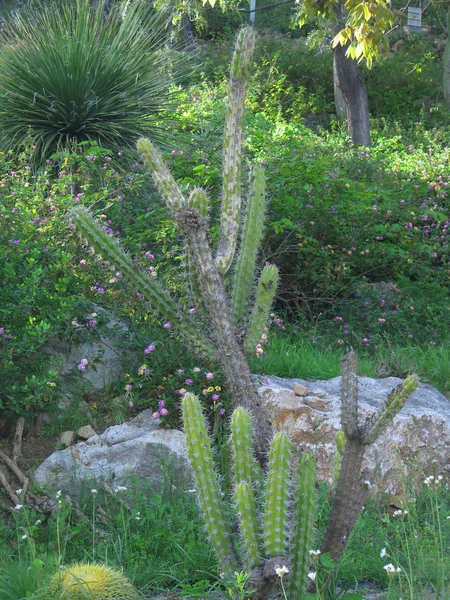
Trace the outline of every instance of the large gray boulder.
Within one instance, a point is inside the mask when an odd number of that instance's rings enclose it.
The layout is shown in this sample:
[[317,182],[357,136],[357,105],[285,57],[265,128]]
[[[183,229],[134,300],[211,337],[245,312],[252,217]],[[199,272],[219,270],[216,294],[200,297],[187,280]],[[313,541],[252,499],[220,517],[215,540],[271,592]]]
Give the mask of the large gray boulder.
[[192,471],[187,456],[185,434],[176,430],[159,428],[152,419],[150,410],[146,410],[131,422],[110,427],[104,433],[90,437],[87,441],[78,443],[64,450],[54,452],[37,468],[34,474],[35,481],[44,488],[62,491],[72,496],[77,496],[81,481],[92,483],[93,488],[103,480],[113,489],[120,485],[127,485],[133,477],[152,482],[153,488],[158,492],[170,479],[171,485],[183,489],[187,486],[192,487]]
[[[386,432],[366,451],[365,465],[376,471],[378,489],[396,494],[402,491],[402,481],[407,475],[416,476],[416,483],[420,483],[426,475],[450,474],[450,401],[432,386],[421,383]],[[336,451],[335,434],[341,429],[340,376],[326,381],[311,381],[270,377],[263,383],[259,382],[258,391],[275,427],[287,430],[291,435],[295,445],[313,453],[317,456],[319,480],[331,482]],[[378,409],[388,395],[402,380],[394,377],[379,379],[359,377],[359,411],[361,424]]]

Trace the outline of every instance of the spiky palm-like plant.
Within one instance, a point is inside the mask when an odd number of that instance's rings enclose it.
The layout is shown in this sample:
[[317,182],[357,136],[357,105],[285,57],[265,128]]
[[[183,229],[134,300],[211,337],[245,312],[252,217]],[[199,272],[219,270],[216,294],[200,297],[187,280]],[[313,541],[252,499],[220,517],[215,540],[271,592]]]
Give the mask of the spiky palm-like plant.
[[130,4],[123,15],[117,5],[105,16],[105,1],[91,2],[87,0],[65,0],[22,9],[9,18],[0,32],[0,130],[4,143],[13,148],[30,142],[30,134],[36,149],[36,157],[44,158],[59,148],[68,147],[75,141],[93,140],[111,149],[134,143],[138,136],[149,132],[155,140],[164,139],[155,121],[167,99],[171,73],[179,61],[165,51],[165,30],[162,18],[153,16],[146,3],[139,0]]
[[[256,353],[264,329],[277,286],[278,270],[274,265],[265,265],[255,286],[257,270],[257,251],[262,235],[265,205],[264,171],[258,164],[250,169],[249,186],[244,217],[242,217],[243,196],[241,182],[243,119],[246,88],[249,80],[249,70],[255,42],[255,33],[252,28],[244,28],[238,36],[232,64],[225,122],[222,172],[223,176],[222,203],[220,217],[220,239],[216,249],[212,248],[208,236],[208,196],[204,190],[194,190],[189,197],[185,197],[158,151],[150,140],[143,138],[138,141],[138,150],[184,239],[186,251],[187,290],[203,319],[202,327],[195,323],[180,310],[176,303],[154,279],[138,269],[113,238],[107,235],[84,209],[72,209],[71,219],[82,236],[96,252],[122,272],[162,319],[170,320],[187,341],[191,348],[209,358],[215,358],[222,367],[229,392],[236,406],[242,405],[252,412],[257,432],[255,441],[260,462],[265,463],[267,456],[266,450],[271,430],[269,419],[264,412],[254,387],[246,355]],[[224,280],[237,257],[237,261],[231,298],[227,294]]]

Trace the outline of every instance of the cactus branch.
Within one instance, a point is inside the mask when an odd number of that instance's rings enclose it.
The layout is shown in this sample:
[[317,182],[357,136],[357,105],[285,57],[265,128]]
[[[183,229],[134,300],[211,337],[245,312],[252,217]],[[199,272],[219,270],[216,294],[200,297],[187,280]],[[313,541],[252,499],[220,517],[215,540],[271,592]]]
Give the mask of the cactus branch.
[[278,279],[278,269],[273,265],[266,265],[263,270],[260,276],[257,287],[254,305],[251,314],[246,338],[244,343],[245,349],[248,354],[254,354],[256,345],[258,344],[266,326],[270,310],[276,290]]
[[293,534],[291,555],[292,559],[292,569],[288,586],[288,596],[290,600],[301,600],[306,591],[307,583],[307,577],[311,560],[309,552],[312,548],[316,506],[316,461],[313,455],[306,453],[301,456],[299,463],[299,473],[294,492],[294,513]]
[[151,173],[154,181],[169,209],[175,212],[182,209],[186,204],[184,197],[168,168],[164,162],[160,153],[150,141],[146,138],[140,138],[137,143],[137,147],[145,166]]
[[354,439],[359,436],[358,425],[358,378],[356,354],[351,352],[343,358],[341,369],[342,374],[341,383],[341,400],[342,404],[341,411],[341,422],[343,430],[347,439]]
[[231,438],[233,450],[234,462],[234,476],[236,485],[242,482],[252,483],[254,468],[252,432],[252,421],[250,413],[245,409],[239,406],[233,413],[231,420]]
[[217,478],[214,469],[211,445],[209,439],[199,400],[194,394],[186,393],[182,401],[182,410],[187,443],[188,454],[193,470],[205,523],[210,540],[218,559],[220,568],[230,576],[238,569],[238,564],[231,541],[231,531]]
[[254,166],[250,173],[250,187],[243,229],[240,252],[237,261],[232,294],[231,307],[233,319],[236,326],[240,326],[248,314],[248,307],[250,302],[255,272],[257,252],[261,239],[263,229],[265,206],[265,185],[264,172],[261,166]]
[[239,522],[239,526],[243,547],[244,566],[248,573],[260,562],[261,558],[258,542],[258,526],[255,499],[253,491],[249,483],[242,481],[235,486],[235,499]]
[[70,218],[80,234],[98,254],[123,273],[155,311],[163,318],[176,323],[178,329],[186,338],[191,345],[205,356],[209,357],[215,354],[215,348],[198,330],[196,326],[179,310],[175,302],[163,288],[156,281],[145,274],[134,264],[132,260],[122,249],[116,240],[102,229],[88,212],[80,208],[73,208],[70,212]]
[[242,143],[242,130],[246,92],[249,78],[249,69],[254,50],[256,36],[253,28],[248,27],[241,29],[238,37],[232,62],[230,76],[230,88],[227,102],[223,149],[223,177],[221,223],[221,230],[219,244],[216,257],[216,263],[220,271],[224,274],[229,270],[234,256],[240,222],[241,200],[241,165]]
[[283,555],[285,551],[290,477],[289,469],[291,445],[288,435],[283,432],[279,432],[274,435],[270,446],[269,459],[269,469],[267,480],[264,509],[263,532],[265,553],[269,557]]
[[372,444],[382,434],[405,404],[410,395],[415,391],[419,383],[418,377],[414,374],[405,379],[402,383],[393,390],[381,407],[372,417],[370,421],[363,427],[361,438],[361,442],[366,445]]

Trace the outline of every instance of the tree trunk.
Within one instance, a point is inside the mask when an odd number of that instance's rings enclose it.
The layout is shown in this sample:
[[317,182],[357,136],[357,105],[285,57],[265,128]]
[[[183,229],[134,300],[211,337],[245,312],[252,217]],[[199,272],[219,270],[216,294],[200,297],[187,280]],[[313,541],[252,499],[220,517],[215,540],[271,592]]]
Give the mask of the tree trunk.
[[347,120],[347,110],[345,101],[341,92],[337,84],[337,78],[335,70],[334,61],[333,62],[333,68],[334,90],[334,97],[336,116],[339,122],[343,122]]
[[347,46],[337,45],[333,50],[333,67],[335,86],[337,86],[345,102],[349,133],[355,146],[371,146],[368,100],[367,91],[364,79],[358,68],[357,62],[347,57],[346,52]]
[[450,110],[450,6],[449,8],[447,19],[447,40],[444,53],[443,62],[443,66],[444,72],[443,81],[444,95],[447,106]]

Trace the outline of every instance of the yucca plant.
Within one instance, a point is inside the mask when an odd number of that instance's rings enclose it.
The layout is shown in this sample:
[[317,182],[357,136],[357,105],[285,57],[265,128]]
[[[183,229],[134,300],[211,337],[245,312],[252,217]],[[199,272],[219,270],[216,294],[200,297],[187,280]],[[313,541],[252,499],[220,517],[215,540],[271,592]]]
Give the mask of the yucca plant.
[[165,47],[166,35],[164,17],[156,16],[145,1],[137,0],[128,5],[125,11],[116,6],[106,14],[104,0],[93,2],[87,0],[51,2],[38,7],[27,7],[8,19],[0,34],[0,129],[4,143],[11,147],[35,144],[37,157],[44,158],[59,148],[68,147],[75,141],[93,140],[111,149],[134,143],[139,135],[150,134],[152,139],[163,140],[162,131],[158,123],[162,106],[166,106],[170,83],[182,62]]

